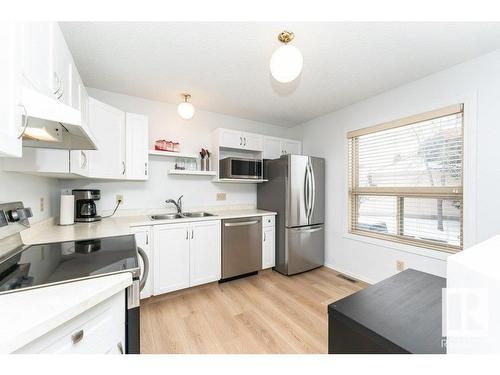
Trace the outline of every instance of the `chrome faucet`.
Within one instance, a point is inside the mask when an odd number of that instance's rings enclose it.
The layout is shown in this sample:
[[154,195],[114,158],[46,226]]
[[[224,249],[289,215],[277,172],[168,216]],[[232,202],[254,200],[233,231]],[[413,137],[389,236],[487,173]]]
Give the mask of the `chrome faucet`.
[[170,203],[175,205],[177,209],[178,214],[182,214],[182,201],[183,195],[181,195],[178,199],[177,201],[173,200],[174,199],[169,199],[164,202],[168,204]]

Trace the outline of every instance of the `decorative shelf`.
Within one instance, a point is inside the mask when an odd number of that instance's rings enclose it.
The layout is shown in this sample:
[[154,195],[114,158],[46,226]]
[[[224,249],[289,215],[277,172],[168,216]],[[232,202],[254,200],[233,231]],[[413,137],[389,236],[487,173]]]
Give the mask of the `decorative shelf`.
[[213,181],[213,182],[220,183],[239,183],[243,184],[260,183],[266,182],[269,180],[265,179],[239,179],[221,178],[223,179],[218,179]]
[[173,169],[169,170],[168,174],[173,175],[186,175],[205,176],[214,176],[216,175],[216,171],[209,171],[189,170],[184,170]]
[[155,156],[172,157],[191,158],[197,159],[199,155],[190,153],[175,152],[167,151],[149,150],[149,155]]

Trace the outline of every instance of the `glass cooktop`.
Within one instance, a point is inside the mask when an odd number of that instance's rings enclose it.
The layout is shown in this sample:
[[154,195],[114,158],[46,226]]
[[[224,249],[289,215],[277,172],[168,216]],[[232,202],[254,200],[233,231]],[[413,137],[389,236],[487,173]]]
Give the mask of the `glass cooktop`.
[[120,236],[78,241],[61,242],[35,245],[29,246],[0,263],[0,293],[15,291],[21,289],[42,286],[84,278],[100,276],[113,273],[129,271],[135,273],[133,277],[138,276],[139,269],[137,248],[134,235]]

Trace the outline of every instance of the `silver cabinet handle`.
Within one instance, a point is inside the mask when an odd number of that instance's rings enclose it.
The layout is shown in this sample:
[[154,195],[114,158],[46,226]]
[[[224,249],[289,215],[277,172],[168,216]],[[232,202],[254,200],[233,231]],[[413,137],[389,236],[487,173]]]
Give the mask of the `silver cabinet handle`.
[[189,228],[186,228],[186,240],[190,239],[189,238]]
[[137,246],[137,250],[143,261],[144,268],[142,276],[139,282],[139,289],[141,292],[146,283],[148,277],[149,271],[149,260],[147,256],[147,255],[142,248],[138,247]]
[[194,228],[192,228],[191,235],[191,239],[195,238],[194,237]]
[[244,145],[245,147],[247,142],[246,141],[246,137],[244,137]]
[[149,235],[147,231],[146,233],[146,245],[150,244],[149,243]]
[[60,92],[58,96],[57,95],[57,99],[59,99],[63,96],[64,92],[64,86],[61,80],[60,88]]
[[264,238],[263,240],[265,243],[266,239],[266,232],[264,232]]
[[27,111],[24,105],[19,105],[22,107],[23,111],[23,115],[24,119],[23,118],[23,123],[20,134],[17,137],[17,139],[21,139],[23,136],[28,126],[28,120]]
[[229,227],[242,226],[251,225],[259,223],[259,221],[257,220],[252,220],[254,221],[236,222],[224,223],[224,226]]
[[71,335],[71,337],[73,344],[76,344],[82,340],[84,335],[84,330],[82,329]]
[[61,88],[61,81],[57,73],[58,72],[54,72],[53,74],[56,79],[57,84],[57,88],[55,89],[53,89],[53,94],[56,95],[57,95]]
[[144,164],[145,168],[144,172],[147,177],[148,171],[148,164],[146,161]]
[[240,146],[242,146],[243,141],[241,135],[240,138]]
[[121,342],[118,342],[117,345],[118,350],[120,354],[124,354],[123,346]]
[[81,164],[81,169],[84,169],[87,165],[87,157],[86,153],[82,150],[81,151],[81,155],[83,158],[83,162]]
[[126,162],[122,161],[122,175],[125,175],[126,167],[125,163]]

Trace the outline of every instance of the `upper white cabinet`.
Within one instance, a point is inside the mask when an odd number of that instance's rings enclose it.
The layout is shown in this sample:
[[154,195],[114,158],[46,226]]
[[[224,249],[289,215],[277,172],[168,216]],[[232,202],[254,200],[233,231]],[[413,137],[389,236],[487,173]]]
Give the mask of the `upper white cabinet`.
[[262,151],[263,145],[263,136],[258,134],[251,133],[219,128],[220,129],[216,129],[216,135],[218,146],[221,147],[236,149],[252,151]]
[[300,141],[271,137],[264,136],[263,143],[263,159],[278,159],[281,155],[294,154],[301,154],[301,143]]
[[90,167],[89,175],[96,178],[122,179],[126,179],[125,142],[125,112],[119,110],[111,106],[101,102],[93,98],[89,98],[89,120],[90,128],[97,142],[98,150],[94,151],[89,151]]
[[126,175],[127,179],[138,180],[144,180],[148,179],[148,145],[149,141],[148,126],[148,116],[130,113],[126,113],[126,122],[125,126],[126,132]]
[[40,93],[49,96],[55,95],[52,88],[51,74],[52,68],[51,64],[52,60],[52,44],[53,24],[49,22],[26,22],[19,23],[17,29],[22,39],[22,51],[21,66],[23,79],[23,83]]
[[154,232],[154,294],[156,295],[197,285],[219,280],[221,276],[221,237],[220,220],[213,220],[187,223],[156,225],[152,228]]
[[65,104],[72,105],[72,76],[73,60],[61,31],[57,23],[50,23],[51,31],[51,47],[52,47],[50,56],[51,78],[51,89],[56,98]]
[[4,51],[0,55],[0,101],[2,104],[0,106],[0,156],[17,157],[22,157],[22,141],[19,137],[23,123],[26,119],[23,115],[25,111],[20,102],[20,79],[21,77],[20,66],[17,62],[21,55],[22,50],[19,35],[16,31],[16,25],[12,22],[2,22],[0,25],[0,45]]

